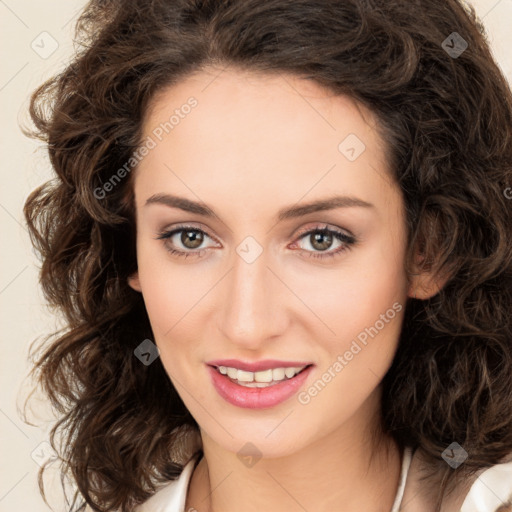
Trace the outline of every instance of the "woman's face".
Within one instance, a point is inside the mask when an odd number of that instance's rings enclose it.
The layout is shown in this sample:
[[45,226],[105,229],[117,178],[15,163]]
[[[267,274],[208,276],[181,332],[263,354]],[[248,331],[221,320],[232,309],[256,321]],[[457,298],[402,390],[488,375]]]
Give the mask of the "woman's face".
[[[379,406],[380,382],[390,365],[396,349],[408,292],[403,260],[406,247],[405,218],[400,189],[390,178],[382,143],[374,128],[375,119],[364,109],[364,117],[349,98],[328,93],[316,83],[284,75],[272,77],[229,70],[201,71],[157,95],[144,121],[144,144],[134,181],[136,207],[138,273],[130,278],[130,286],[142,292],[162,363],[176,389],[203,431],[223,448],[237,453],[249,440],[266,457],[287,455],[336,431],[348,436],[364,431]],[[312,365],[292,379],[267,387],[245,387],[235,381],[254,378],[253,374],[236,371],[246,363],[261,363],[257,380],[280,380],[283,367]],[[221,374],[219,361],[228,359],[232,378]]]

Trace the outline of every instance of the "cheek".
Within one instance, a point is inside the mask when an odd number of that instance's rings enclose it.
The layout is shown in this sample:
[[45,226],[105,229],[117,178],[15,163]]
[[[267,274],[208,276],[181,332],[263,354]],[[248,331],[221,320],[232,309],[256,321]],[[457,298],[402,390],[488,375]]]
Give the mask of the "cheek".
[[288,276],[289,281],[294,283],[294,290],[315,314],[304,316],[317,324],[319,318],[326,328],[321,331],[340,346],[349,338],[375,323],[396,302],[403,303],[406,297],[407,286],[401,251],[404,250],[384,245],[382,241],[375,241],[365,247],[355,249],[343,259],[336,269],[300,271]]
[[360,268],[356,269],[347,276],[346,286],[351,290],[344,302],[347,312],[355,320],[359,320],[359,323],[372,324],[397,301],[403,302],[406,291],[406,281],[405,276],[400,258],[383,257],[377,251],[374,257],[361,263]]
[[405,307],[407,284],[403,267],[402,248],[387,247],[383,244],[376,244],[373,250],[367,253],[368,257],[361,260],[361,265],[351,273],[347,279],[347,284],[351,289],[350,299],[344,301],[343,321],[338,321],[337,328],[343,333],[342,343],[337,345],[337,354],[342,353],[348,364],[344,370],[352,382],[359,382],[362,387],[375,384],[384,376],[393,359],[399,339]]
[[327,358],[322,361],[319,384],[305,390],[300,403],[312,403],[311,414],[317,414],[326,421],[339,422],[341,417],[348,418],[375,392],[392,363],[397,347],[403,320],[405,297],[401,295],[401,288],[389,275],[374,272],[364,275],[364,279],[353,273],[346,283],[354,287],[348,299],[341,293],[337,296],[339,305],[336,309],[332,309],[333,296],[325,305],[323,312],[325,321],[334,331],[335,335],[324,337],[321,342]]
[[368,246],[367,250],[363,251],[346,274],[346,287],[350,290],[345,305],[353,313],[355,318],[359,318],[368,324],[372,324],[397,301],[401,302],[405,300],[407,289],[407,281],[404,268],[405,245],[404,240],[398,233],[388,231],[380,237],[375,237]]
[[165,251],[154,244],[146,244],[142,240],[138,248],[138,272],[144,301],[154,335],[159,342],[173,331],[175,326],[184,313],[183,305],[188,303],[187,297],[190,293],[190,286],[186,286],[186,281],[178,267],[172,265]]
[[203,327],[205,321],[204,312],[201,308],[204,304],[201,300],[214,284],[213,277],[207,268],[199,269],[194,265],[180,265],[170,258],[166,251],[151,244],[141,245],[138,255],[139,277],[146,309],[155,339],[153,340],[159,349],[162,363],[170,375],[183,375],[188,365],[181,364],[187,360],[191,361],[199,357],[197,350],[200,344],[200,340],[204,338]]
[[[377,386],[391,365],[398,344],[405,307],[407,285],[401,256],[403,248],[385,246],[385,242],[375,243],[364,251],[359,251],[340,271],[336,278],[319,282],[319,290],[324,289],[324,293],[315,293],[316,301],[315,310],[320,312],[322,320],[332,330],[331,334],[320,338],[327,357],[322,369],[336,376],[328,385],[329,389],[317,403],[325,406],[331,399],[341,407],[356,408]],[[339,395],[349,402],[342,405],[334,395]],[[347,398],[347,390],[350,390],[350,398]]]

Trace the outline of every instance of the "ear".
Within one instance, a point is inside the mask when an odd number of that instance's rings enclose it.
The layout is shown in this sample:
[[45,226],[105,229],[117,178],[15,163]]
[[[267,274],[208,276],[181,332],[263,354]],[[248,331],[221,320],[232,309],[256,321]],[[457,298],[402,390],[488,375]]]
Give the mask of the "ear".
[[136,291],[141,292],[142,292],[140,284],[139,276],[138,271],[129,276],[127,280],[130,287]]
[[420,264],[423,260],[423,257],[418,257],[415,272],[410,282],[408,293],[408,297],[409,297],[421,300],[426,300],[436,295],[444,286],[451,276],[450,272],[440,272],[439,269],[431,267],[427,269],[422,268]]

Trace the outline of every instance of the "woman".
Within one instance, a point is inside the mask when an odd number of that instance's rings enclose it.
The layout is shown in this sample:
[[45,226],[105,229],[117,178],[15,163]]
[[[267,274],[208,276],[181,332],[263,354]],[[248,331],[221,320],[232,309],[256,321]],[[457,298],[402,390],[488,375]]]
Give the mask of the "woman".
[[478,480],[484,471],[497,473],[486,511],[512,508],[512,370],[512,202],[506,194],[512,183],[512,93],[491,54],[475,13],[454,0],[433,2],[300,0],[152,1],[90,1],[80,20],[77,32],[83,47],[71,64],[33,94],[31,112],[38,136],[47,142],[56,178],[30,195],[25,208],[29,229],[42,258],[41,282],[49,302],[63,311],[69,326],[44,349],[36,368],[42,385],[62,417],[52,432],[59,437],[64,469],[76,484],[72,510],[202,511],[265,510],[479,511]]

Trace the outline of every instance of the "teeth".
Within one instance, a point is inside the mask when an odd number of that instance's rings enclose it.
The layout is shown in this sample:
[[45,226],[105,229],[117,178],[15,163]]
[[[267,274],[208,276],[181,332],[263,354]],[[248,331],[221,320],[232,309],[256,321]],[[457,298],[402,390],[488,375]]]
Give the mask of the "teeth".
[[255,372],[254,375],[254,380],[257,382],[264,383],[268,383],[272,381],[273,379],[273,370],[271,369],[267,369],[269,370]]
[[238,370],[234,368],[228,368],[227,370],[227,374],[230,378],[235,379],[237,379],[237,376]]
[[272,380],[283,380],[285,376],[285,369],[283,368],[276,368],[272,370]]
[[277,384],[277,382],[269,383],[249,382],[251,383],[243,382],[242,382],[237,383],[245,387],[249,387],[254,388],[254,387],[261,388],[268,387]]
[[239,381],[244,382],[251,382],[256,379],[254,379],[255,374],[252,372],[245,371],[241,370],[237,370],[237,375],[236,379]]
[[286,368],[285,371],[285,376],[288,378],[290,378],[294,376],[295,374],[295,368]]
[[[221,374],[226,375],[230,378],[250,387],[264,387],[268,383],[285,380],[285,377],[289,379],[293,377],[306,367],[284,367],[253,372],[246,371],[230,367],[220,366],[219,365],[218,370]],[[261,386],[257,384],[264,384]]]

